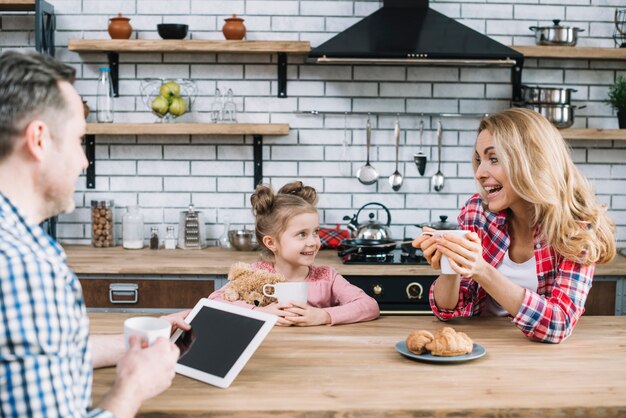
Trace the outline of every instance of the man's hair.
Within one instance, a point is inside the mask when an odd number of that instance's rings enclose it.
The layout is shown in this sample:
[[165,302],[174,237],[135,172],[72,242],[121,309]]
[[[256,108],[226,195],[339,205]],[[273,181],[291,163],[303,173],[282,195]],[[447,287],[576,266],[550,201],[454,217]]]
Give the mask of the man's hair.
[[60,81],[74,82],[75,76],[75,69],[48,56],[33,52],[8,51],[0,56],[0,162],[12,153],[17,140],[29,123],[38,118],[53,124],[55,120],[60,120],[59,113],[68,110],[68,105],[61,92],[59,86]]

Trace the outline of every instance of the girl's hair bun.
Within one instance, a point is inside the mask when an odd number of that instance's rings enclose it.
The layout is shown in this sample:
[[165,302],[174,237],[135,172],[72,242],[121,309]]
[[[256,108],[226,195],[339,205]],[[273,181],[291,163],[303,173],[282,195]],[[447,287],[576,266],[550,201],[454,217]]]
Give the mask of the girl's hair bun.
[[284,185],[278,192],[278,194],[289,194],[297,196],[301,198],[308,203],[314,206],[316,205],[318,198],[316,190],[310,186],[306,186],[300,181],[295,181]]
[[253,212],[256,215],[262,215],[270,213],[272,209],[274,203],[275,197],[274,193],[271,187],[265,184],[259,184],[256,188],[250,199]]

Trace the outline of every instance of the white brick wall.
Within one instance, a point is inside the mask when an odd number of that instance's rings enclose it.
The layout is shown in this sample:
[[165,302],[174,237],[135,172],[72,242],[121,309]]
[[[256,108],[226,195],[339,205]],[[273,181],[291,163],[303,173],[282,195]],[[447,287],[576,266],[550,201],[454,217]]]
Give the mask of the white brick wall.
[[[390,207],[395,236],[411,236],[418,231],[413,224],[437,219],[440,214],[453,218],[475,188],[470,161],[478,118],[444,119],[443,171],[446,176],[446,187],[440,194],[430,191],[430,177],[436,172],[436,117],[425,117],[424,152],[428,157],[425,177],[419,176],[411,158],[419,150],[418,117],[402,115],[406,112],[419,113],[454,112],[476,113],[497,111],[510,105],[510,70],[497,68],[447,67],[315,65],[298,56],[289,56],[287,100],[276,98],[276,57],[270,54],[124,53],[120,55],[120,98],[116,99],[116,121],[153,122],[155,117],[146,111],[138,91],[143,77],[192,78],[200,88],[193,115],[185,115],[186,120],[208,121],[215,88],[233,89],[241,122],[290,123],[292,130],[288,136],[264,138],[264,179],[278,187],[298,177],[319,190],[322,222],[332,226],[367,202],[378,201]],[[97,137],[96,190],[86,190],[84,175],[77,181],[76,212],[60,217],[59,236],[67,242],[89,242],[89,207],[91,199],[114,199],[118,208],[116,219],[120,222],[124,206],[139,204],[146,219],[146,236],[150,225],[158,225],[162,234],[165,224],[177,224],[179,212],[193,202],[205,215],[209,239],[220,236],[224,215],[230,214],[233,227],[253,224],[248,197],[252,189],[252,137],[182,136],[101,136]],[[106,64],[106,54],[94,53],[79,54],[67,51],[67,40],[105,38],[108,18],[120,11],[131,18],[135,39],[159,39],[154,26],[160,22],[189,23],[191,39],[222,39],[223,19],[235,13],[244,18],[250,40],[309,40],[314,47],[380,7],[380,2],[369,0],[154,0],[150,2],[94,0],[50,0],[57,12],[57,57],[77,68],[76,88],[94,110],[98,67]],[[624,0],[465,0],[431,0],[431,7],[506,44],[534,45],[534,34],[527,27],[552,24],[551,19],[560,17],[564,24],[586,29],[579,36],[579,46],[613,47],[613,14],[616,7],[624,7]],[[576,127],[616,128],[614,112],[604,102],[607,90],[617,75],[626,75],[626,61],[526,59],[523,79],[526,84],[575,87],[574,104],[588,107],[576,110]],[[572,141],[573,160],[590,179],[618,226],[618,238],[626,241],[626,142]],[[293,113],[311,109],[330,111],[370,111],[373,130],[372,164],[380,171],[381,181],[369,187],[358,183],[353,174],[365,161],[365,115],[337,115],[315,116]],[[33,15],[0,15],[0,49],[34,47]],[[391,191],[386,178],[394,171],[393,116],[378,116],[375,112],[399,112],[402,130],[399,167],[406,179],[399,193]]]

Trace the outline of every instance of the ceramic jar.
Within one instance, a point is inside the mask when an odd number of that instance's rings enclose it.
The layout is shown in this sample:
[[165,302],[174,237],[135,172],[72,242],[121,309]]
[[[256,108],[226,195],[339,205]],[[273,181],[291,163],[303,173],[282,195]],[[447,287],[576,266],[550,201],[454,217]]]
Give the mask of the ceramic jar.
[[229,18],[224,19],[226,23],[223,25],[222,31],[224,35],[227,40],[242,40],[246,33],[246,28],[243,23],[244,19],[240,18],[233,14],[233,16]]
[[132,27],[129,22],[130,22],[130,18],[124,17],[120,12],[117,17],[113,17],[109,19],[108,32],[112,39],[129,39],[132,33]]
[[82,100],[83,106],[83,110],[85,119],[87,119],[90,112],[90,108],[89,108],[87,100]]

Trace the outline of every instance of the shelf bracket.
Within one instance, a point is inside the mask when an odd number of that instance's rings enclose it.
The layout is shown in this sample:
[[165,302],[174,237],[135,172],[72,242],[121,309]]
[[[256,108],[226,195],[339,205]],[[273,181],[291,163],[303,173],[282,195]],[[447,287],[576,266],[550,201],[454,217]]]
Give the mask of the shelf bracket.
[[51,56],[55,56],[55,49],[54,34],[56,27],[56,18],[54,12],[54,8],[51,4],[44,0],[37,0],[35,3],[35,47],[37,51],[45,53]]
[[85,151],[86,157],[88,161],[88,166],[86,170],[86,187],[89,189],[95,189],[95,175],[96,177],[95,168],[96,157],[95,154],[95,135],[86,134],[84,138],[85,140]]
[[263,157],[262,153],[263,135],[253,135],[253,153],[254,175],[254,180],[253,189],[262,182],[263,178]]
[[119,53],[113,52],[109,52],[107,53],[110,71],[114,97],[119,97]]
[[522,94],[522,73],[524,58],[515,58],[516,63],[511,70],[512,94],[512,104],[523,103]]
[[287,54],[279,52],[277,55],[278,59],[278,69],[277,67],[278,75],[278,93],[277,98],[287,98]]

